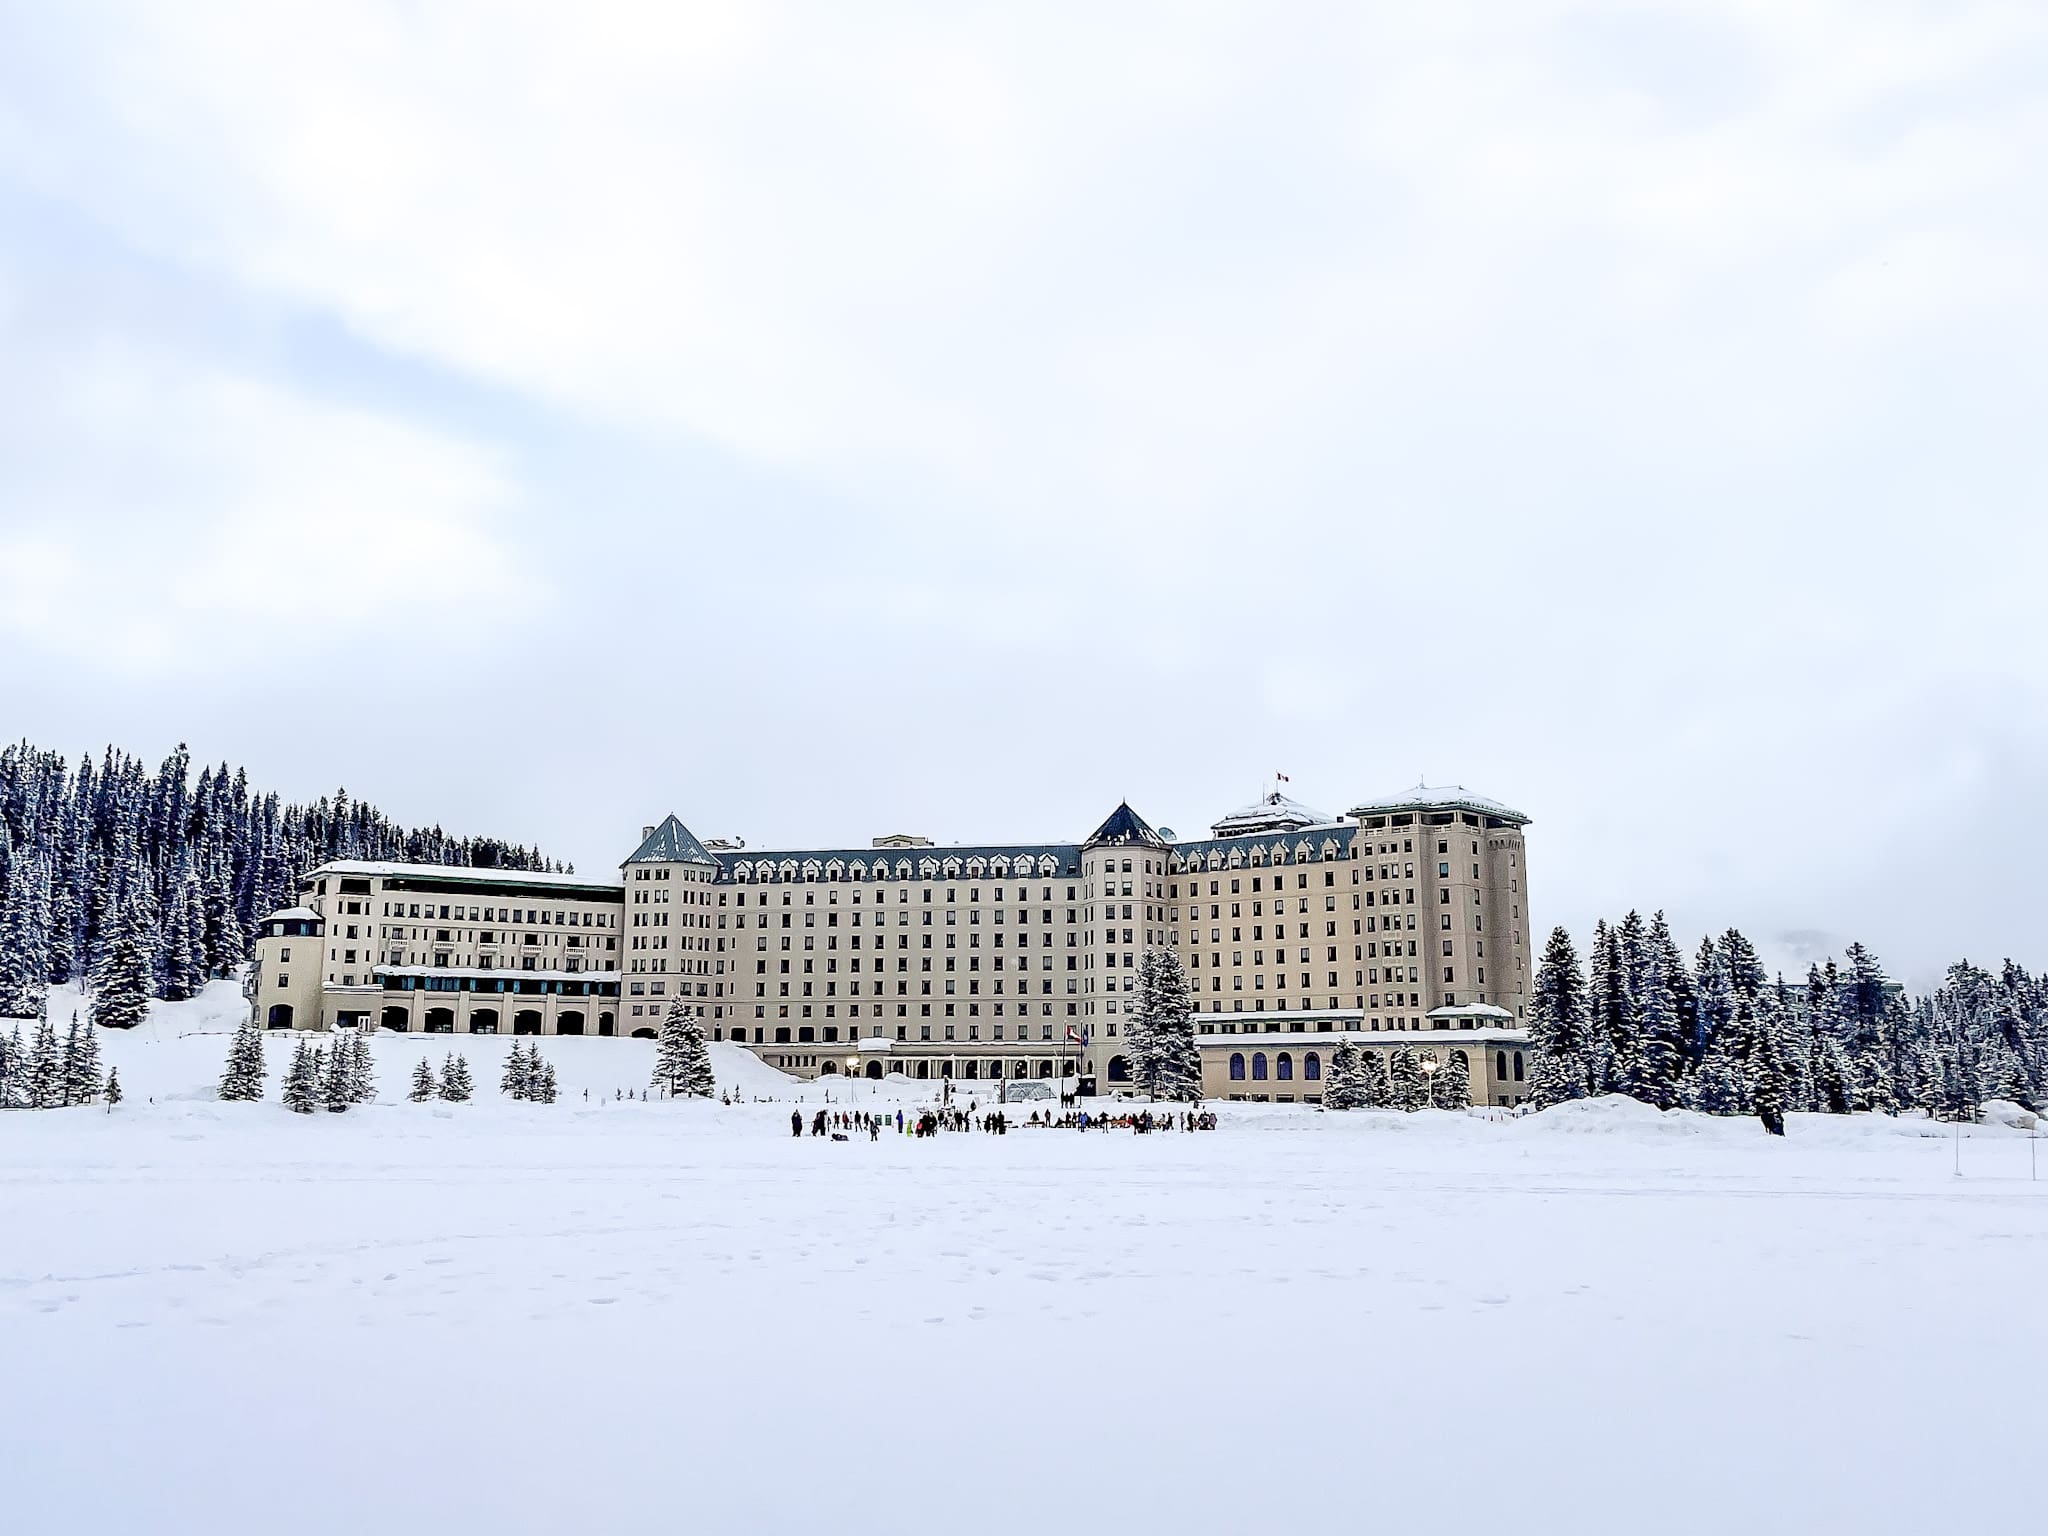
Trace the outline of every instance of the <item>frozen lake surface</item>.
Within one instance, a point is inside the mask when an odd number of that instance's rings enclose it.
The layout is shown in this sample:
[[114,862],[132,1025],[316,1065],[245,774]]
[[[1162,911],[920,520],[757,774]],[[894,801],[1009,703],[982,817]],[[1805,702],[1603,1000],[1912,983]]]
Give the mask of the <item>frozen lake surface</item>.
[[[465,1107],[402,1102],[412,1061],[451,1040],[379,1039],[380,1103],[337,1116],[291,1117],[273,1099],[251,1106],[212,1102],[234,1000],[217,994],[108,1045],[131,1097],[119,1110],[0,1114],[0,1475],[20,1531],[770,1531],[956,1524],[986,1532],[1139,1521],[1169,1530],[1462,1529],[1491,1521],[1539,1531],[1920,1531],[2039,1515],[2048,1200],[2021,1132],[1978,1127],[1961,1146],[1925,1123],[1797,1118],[1781,1143],[1756,1128],[1606,1102],[1515,1122],[1227,1105],[1211,1134],[1043,1131],[834,1142],[789,1136],[789,1103],[615,1105],[595,1097],[645,1078],[645,1042],[548,1040],[566,1102],[513,1106],[495,1094],[504,1041],[465,1040],[481,1099]],[[751,1091],[819,1097],[721,1048],[718,1069]]]

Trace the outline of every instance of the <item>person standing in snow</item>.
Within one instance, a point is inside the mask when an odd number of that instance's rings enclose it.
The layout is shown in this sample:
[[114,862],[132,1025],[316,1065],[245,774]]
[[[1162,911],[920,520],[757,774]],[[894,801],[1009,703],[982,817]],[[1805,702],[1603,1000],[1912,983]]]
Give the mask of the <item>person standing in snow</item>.
[[803,1136],[803,1125],[801,1112],[793,1110],[791,1115],[792,1135],[799,1138]]

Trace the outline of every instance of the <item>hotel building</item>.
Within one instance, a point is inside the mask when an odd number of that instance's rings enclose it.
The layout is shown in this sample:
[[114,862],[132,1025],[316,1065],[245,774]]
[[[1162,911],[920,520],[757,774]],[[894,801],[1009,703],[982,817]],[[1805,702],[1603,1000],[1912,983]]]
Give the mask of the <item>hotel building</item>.
[[338,860],[308,872],[299,905],[263,920],[248,989],[257,1018],[273,1028],[381,1027],[404,1031],[651,1036],[677,997],[699,1011],[707,1033],[802,1077],[841,1073],[979,1082],[1078,1076],[1108,1094],[1130,1085],[1119,1038],[1137,1004],[1138,961],[1149,946],[1176,950],[1193,989],[1205,1092],[1215,1097],[1314,1102],[1339,1039],[1385,1054],[1399,1047],[1466,1057],[1475,1103],[1516,1104],[1526,1095],[1526,1009],[1531,962],[1523,814],[1461,789],[1420,787],[1328,817],[1275,793],[1214,823],[1207,837],[1180,840],[1121,805],[1086,838],[1066,843],[942,846],[909,834],[874,838],[866,847],[767,851],[698,838],[674,815],[646,828],[616,879]]

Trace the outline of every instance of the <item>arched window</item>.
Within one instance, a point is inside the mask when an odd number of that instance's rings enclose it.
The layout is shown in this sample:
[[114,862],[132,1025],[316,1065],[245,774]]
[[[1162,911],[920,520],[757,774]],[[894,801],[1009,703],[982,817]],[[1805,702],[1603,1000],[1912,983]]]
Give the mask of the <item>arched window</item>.
[[1321,1081],[1322,1075],[1322,1067],[1319,1055],[1313,1052],[1305,1054],[1303,1066],[1303,1077],[1305,1081]]
[[1246,1074],[1246,1064],[1244,1055],[1240,1052],[1233,1052],[1229,1059],[1229,1078],[1233,1081],[1244,1081]]
[[1516,1051],[1513,1058],[1513,1076],[1515,1081],[1519,1082],[1524,1080],[1524,1057],[1522,1051]]
[[1283,1052],[1278,1054],[1276,1064],[1276,1078],[1281,1081],[1293,1081],[1293,1060],[1290,1053]]
[[291,1005],[279,1003],[271,1006],[267,1018],[267,1027],[274,1029],[290,1029],[293,1023],[294,1011]]
[[1506,1053],[1502,1051],[1496,1051],[1495,1075],[1498,1080],[1507,1080],[1509,1072]]
[[1252,1060],[1252,1077],[1254,1081],[1265,1081],[1268,1077],[1268,1065],[1267,1058],[1264,1053],[1254,1053]]

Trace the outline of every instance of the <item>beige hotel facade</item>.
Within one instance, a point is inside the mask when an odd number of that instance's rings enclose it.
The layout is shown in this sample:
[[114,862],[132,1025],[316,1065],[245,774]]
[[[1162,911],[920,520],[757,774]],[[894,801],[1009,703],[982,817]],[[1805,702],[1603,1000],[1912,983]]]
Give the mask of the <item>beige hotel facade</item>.
[[946,1080],[993,1095],[998,1081],[1081,1078],[1106,1095],[1130,1087],[1120,1040],[1135,1006],[1139,959],[1149,946],[1176,950],[1193,987],[1205,1090],[1212,1097],[1317,1103],[1333,1051],[1344,1037],[1385,1056],[1402,1047],[1468,1064],[1476,1104],[1517,1105],[1526,1095],[1530,934],[1524,815],[1464,789],[1420,787],[1327,817],[1274,792],[1187,840],[1153,828],[1125,804],[1079,842],[957,846],[896,834],[857,848],[764,851],[698,838],[674,815],[647,827],[615,879],[338,860],[309,871],[297,906],[264,919],[247,988],[256,1018],[268,1027],[650,1037],[677,997],[698,1010],[710,1039],[741,1045],[789,1073]]

